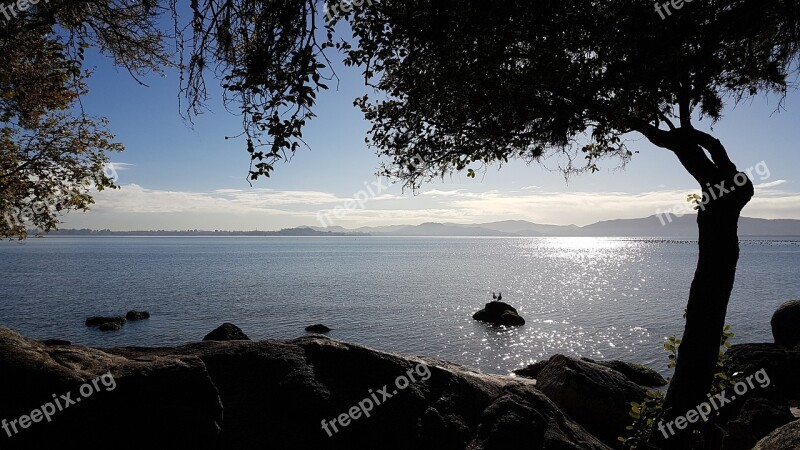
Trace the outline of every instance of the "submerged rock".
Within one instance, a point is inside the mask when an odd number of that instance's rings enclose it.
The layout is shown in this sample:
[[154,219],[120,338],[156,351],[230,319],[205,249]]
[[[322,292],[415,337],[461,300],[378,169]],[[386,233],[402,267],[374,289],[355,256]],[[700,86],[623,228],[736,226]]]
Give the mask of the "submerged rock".
[[147,311],[142,311],[130,310],[126,315],[126,319],[130,321],[136,321],[148,319],[150,318],[150,313]]
[[484,308],[480,310],[473,315],[473,319],[490,323],[497,325],[516,326],[520,326],[525,324],[525,320],[518,314],[517,310],[510,305],[506,303],[498,301],[492,301],[494,302],[487,303]]
[[800,344],[800,299],[793,301],[789,301],[781,305],[772,316],[771,325],[773,336],[776,344],[789,348],[793,348]]
[[115,317],[93,316],[86,319],[85,324],[88,327],[98,327],[110,323],[114,323],[120,325],[120,327],[125,324],[126,320],[124,317],[114,316]]
[[123,325],[119,322],[106,322],[99,325],[98,329],[105,332],[112,331],[117,331],[121,329]]
[[328,327],[322,324],[314,324],[316,325],[311,325],[305,328],[305,331],[317,333],[326,333],[332,330]]
[[225,323],[208,334],[203,339],[203,341],[226,341],[251,340],[240,328],[233,324],[229,323]]

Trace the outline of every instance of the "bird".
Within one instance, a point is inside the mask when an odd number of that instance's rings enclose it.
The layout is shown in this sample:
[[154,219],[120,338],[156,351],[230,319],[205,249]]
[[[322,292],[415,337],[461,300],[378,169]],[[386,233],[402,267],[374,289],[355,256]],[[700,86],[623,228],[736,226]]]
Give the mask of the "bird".
[[500,292],[496,299],[497,301],[501,301],[502,299],[502,293]]
[[497,300],[497,296],[493,291],[492,296],[492,298],[495,300]]

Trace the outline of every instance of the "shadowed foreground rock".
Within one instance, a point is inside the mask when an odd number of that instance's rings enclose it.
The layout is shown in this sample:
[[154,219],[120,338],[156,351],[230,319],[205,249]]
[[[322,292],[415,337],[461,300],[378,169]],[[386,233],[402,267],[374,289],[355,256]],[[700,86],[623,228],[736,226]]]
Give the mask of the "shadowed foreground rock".
[[800,420],[796,420],[775,430],[766,437],[757,443],[753,450],[779,450],[800,449]]
[[[566,416],[528,380],[487,375],[441,360],[396,356],[314,335],[290,341],[248,341],[206,342],[161,349],[124,348],[100,350],[76,346],[50,347],[0,328],[0,418],[17,418],[51,399],[53,393],[77,392],[77,385],[110,370],[117,382],[114,391],[100,391],[52,417],[52,423],[34,423],[11,439],[0,431],[0,448],[98,447],[149,448],[157,441],[158,448],[257,449],[422,449],[461,450],[504,449],[516,446],[535,449],[605,450],[609,449]],[[329,437],[320,424],[346,414],[366,398],[378,399],[369,414],[342,426]],[[412,373],[417,381],[395,384],[399,377]]]
[[793,348],[800,345],[800,300],[795,300],[786,302],[779,307],[773,315],[771,319],[771,326],[774,339],[776,344],[789,348]]
[[626,434],[625,427],[631,424],[630,412],[630,402],[641,402],[646,396],[646,391],[615,370],[596,364],[561,355],[554,355],[538,374],[537,387],[543,392],[562,410],[605,443],[614,446],[618,445],[618,437]]
[[[160,448],[202,448],[217,437],[222,419],[222,407],[217,390],[209,377],[203,361],[193,356],[149,355],[134,359],[113,355],[100,350],[75,346],[50,346],[24,338],[15,332],[0,327],[0,420],[4,420],[9,432],[0,429],[0,449],[86,448],[148,448],[157,440]],[[39,413],[31,413],[49,403],[50,423]],[[91,385],[92,380],[110,371],[109,383],[96,382],[97,387]],[[10,423],[24,415],[31,418],[16,422],[16,435]]]

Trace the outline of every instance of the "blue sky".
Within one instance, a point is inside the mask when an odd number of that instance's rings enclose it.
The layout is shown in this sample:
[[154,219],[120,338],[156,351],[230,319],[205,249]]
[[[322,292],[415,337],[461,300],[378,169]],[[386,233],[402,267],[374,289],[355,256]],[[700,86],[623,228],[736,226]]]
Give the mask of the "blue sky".
[[[567,183],[557,169],[559,160],[549,160],[542,166],[513,161],[501,168],[493,165],[472,180],[461,173],[426,185],[418,193],[405,192],[374,175],[381,161],[372,149],[363,142],[369,125],[351,102],[366,91],[358,69],[338,67],[339,87],[320,94],[315,118],[304,132],[312,150],[301,149],[289,164],[279,164],[273,177],[248,184],[246,178],[249,162],[242,140],[224,139],[241,131],[240,118],[224,109],[217,84],[209,79],[212,95],[211,112],[195,118],[193,128],[180,115],[178,73],[144,78],[149,87],[140,86],[125,71],[116,69],[108,60],[94,54],[88,61],[96,70],[89,82],[90,93],[82,100],[87,113],[109,117],[112,130],[128,150],[112,156],[121,189],[96,194],[97,203],[89,213],[69,213],[62,227],[125,230],[162,229],[221,229],[232,230],[275,229],[303,225],[320,226],[320,214],[328,213],[325,223],[349,227],[436,222],[474,223],[510,219],[523,219],[541,223],[582,225],[606,219],[643,217],[685,203],[687,194],[700,191],[672,153],[652,146],[636,135],[629,147],[640,152],[624,170],[617,170],[613,161],[604,161],[601,172],[574,177]],[[785,111],[775,114],[779,98],[760,96],[727,110],[725,119],[715,125],[712,133],[723,141],[740,170],[756,168],[757,196],[743,213],[751,217],[800,219],[800,187],[796,178],[800,168],[800,92],[793,91],[785,101]],[[697,125],[708,131],[708,122]],[[339,206],[339,214],[329,214]]]

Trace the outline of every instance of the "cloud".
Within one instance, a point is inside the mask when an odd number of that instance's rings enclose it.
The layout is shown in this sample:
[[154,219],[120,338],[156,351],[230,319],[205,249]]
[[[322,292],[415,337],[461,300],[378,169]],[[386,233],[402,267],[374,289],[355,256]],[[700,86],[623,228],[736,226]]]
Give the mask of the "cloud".
[[[698,189],[664,190],[639,193],[617,192],[576,192],[510,191],[428,190],[416,196],[394,187],[348,209],[330,224],[353,228],[357,227],[430,222],[451,222],[472,223],[514,219],[521,219],[539,223],[583,225],[603,220],[645,217],[685,205],[687,195]],[[318,191],[258,189],[220,189],[209,192],[189,192],[149,189],[130,183],[119,190],[105,190],[95,194],[96,203],[89,214],[70,214],[67,226],[78,227],[124,229],[273,229],[303,225],[318,225],[319,214],[341,206],[354,197]],[[769,218],[800,218],[800,194],[781,192],[773,188],[785,184],[784,179],[760,185],[760,192],[743,211],[745,216]]]
[[768,189],[776,187],[784,184],[787,183],[787,180],[776,180],[776,181],[765,183],[758,184],[754,185],[755,190],[756,189]]

